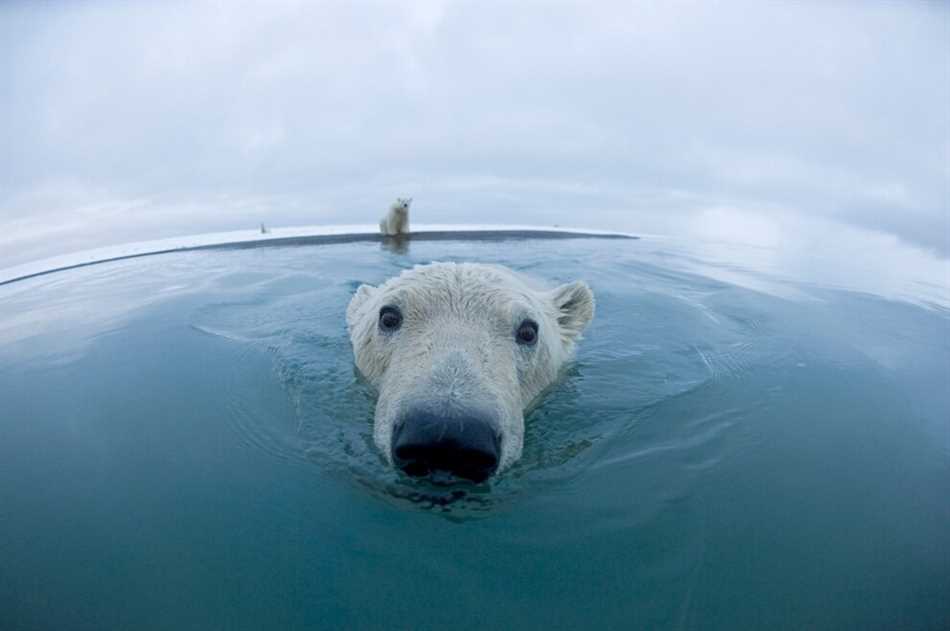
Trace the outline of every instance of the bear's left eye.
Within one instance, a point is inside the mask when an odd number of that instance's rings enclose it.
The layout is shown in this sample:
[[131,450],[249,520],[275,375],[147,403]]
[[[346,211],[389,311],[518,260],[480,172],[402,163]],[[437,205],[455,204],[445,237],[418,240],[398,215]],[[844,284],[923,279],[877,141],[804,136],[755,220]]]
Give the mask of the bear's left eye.
[[519,326],[516,333],[516,339],[519,344],[528,346],[533,345],[536,343],[538,335],[538,324],[534,321],[530,319],[525,319]]
[[400,328],[403,320],[403,317],[399,309],[394,306],[388,305],[381,308],[379,318],[379,326],[382,331],[387,332],[394,332]]

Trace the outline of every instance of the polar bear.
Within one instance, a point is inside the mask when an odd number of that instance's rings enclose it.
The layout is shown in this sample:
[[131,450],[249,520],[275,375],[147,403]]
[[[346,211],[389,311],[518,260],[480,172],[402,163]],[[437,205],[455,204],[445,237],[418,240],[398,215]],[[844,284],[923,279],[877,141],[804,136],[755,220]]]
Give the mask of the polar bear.
[[505,267],[470,263],[434,263],[414,267],[378,286],[360,285],[347,307],[346,318],[357,369],[378,392],[374,426],[374,442],[387,460],[411,476],[430,475],[436,482],[464,478],[479,483],[518,460],[522,452],[525,412],[556,379],[594,313],[594,295],[582,280],[546,290]]
[[393,236],[407,234],[409,231],[409,207],[413,198],[397,198],[396,202],[392,204],[386,216],[379,223],[380,232],[385,236]]

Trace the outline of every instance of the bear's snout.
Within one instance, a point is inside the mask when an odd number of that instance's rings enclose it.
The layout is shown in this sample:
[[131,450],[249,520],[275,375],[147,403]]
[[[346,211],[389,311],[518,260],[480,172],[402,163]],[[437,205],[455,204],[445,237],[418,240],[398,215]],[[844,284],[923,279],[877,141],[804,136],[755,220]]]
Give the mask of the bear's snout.
[[497,470],[501,451],[501,437],[496,425],[488,415],[475,413],[453,414],[438,414],[427,411],[408,412],[393,428],[391,451],[393,463],[410,476],[424,476],[432,473],[443,472],[475,482],[482,482]]

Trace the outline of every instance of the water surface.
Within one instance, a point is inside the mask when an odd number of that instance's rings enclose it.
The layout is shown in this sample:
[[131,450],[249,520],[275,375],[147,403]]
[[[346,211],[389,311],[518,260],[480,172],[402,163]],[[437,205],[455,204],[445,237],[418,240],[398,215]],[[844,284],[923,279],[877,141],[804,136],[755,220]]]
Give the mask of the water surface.
[[[7,629],[613,628],[940,629],[950,621],[950,316],[945,278],[855,277],[833,267],[775,265],[775,252],[697,247],[669,240],[615,241],[582,239],[418,242],[399,249],[359,243],[171,254],[77,269],[0,287],[0,627]],[[555,284],[581,278],[594,287],[599,311],[564,379],[528,417],[523,459],[490,484],[442,490],[407,478],[387,467],[371,442],[373,394],[355,374],[343,317],[348,298],[361,282],[379,282],[414,264],[437,260],[502,263]]]

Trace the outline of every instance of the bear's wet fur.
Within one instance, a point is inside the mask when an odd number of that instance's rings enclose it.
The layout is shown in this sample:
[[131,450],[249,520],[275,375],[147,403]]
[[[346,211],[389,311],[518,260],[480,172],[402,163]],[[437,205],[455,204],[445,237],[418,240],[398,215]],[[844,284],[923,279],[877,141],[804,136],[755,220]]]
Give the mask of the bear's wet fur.
[[549,289],[503,266],[472,263],[432,263],[407,270],[377,287],[361,284],[348,305],[346,318],[358,370],[379,393],[374,419],[374,441],[386,459],[393,463],[392,444],[394,431],[402,428],[408,417],[440,418],[456,426],[472,418],[486,419],[498,434],[498,472],[520,459],[524,433],[524,413],[557,378],[594,314],[594,295],[582,280]]

